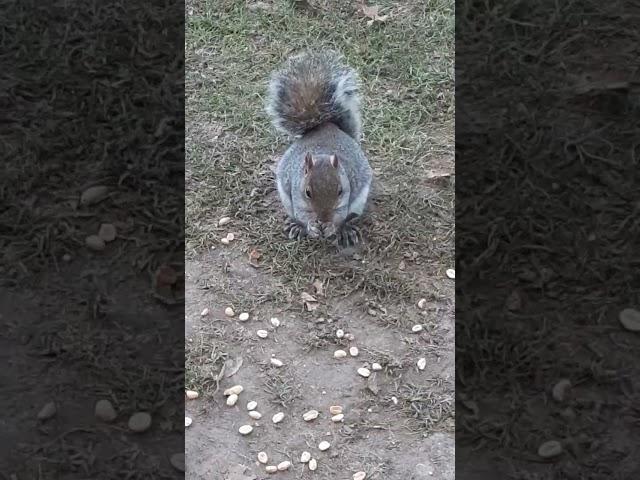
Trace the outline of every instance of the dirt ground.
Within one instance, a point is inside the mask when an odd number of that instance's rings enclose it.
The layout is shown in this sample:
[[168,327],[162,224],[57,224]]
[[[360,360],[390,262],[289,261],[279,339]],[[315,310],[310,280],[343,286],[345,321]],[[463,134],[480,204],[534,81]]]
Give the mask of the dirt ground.
[[[270,476],[256,459],[259,451],[267,452],[270,466],[288,460],[293,465],[275,478],[347,479],[360,470],[372,479],[454,479],[454,281],[444,273],[454,267],[453,64],[453,2],[382,2],[380,14],[391,16],[370,26],[354,2],[222,2],[193,2],[187,5],[187,139],[186,386],[201,395],[185,404],[186,415],[194,421],[186,431],[187,479],[261,480]],[[276,137],[262,110],[265,84],[270,71],[295,50],[314,43],[341,49],[363,76],[365,147],[379,182],[364,229],[365,243],[355,250],[338,252],[320,242],[290,242],[280,232],[284,218],[277,198],[272,169],[287,140]],[[226,406],[223,391],[236,384],[244,387],[235,406]],[[328,409],[334,404],[344,407],[344,421],[332,423]],[[319,462],[315,473],[299,461],[304,450]],[[365,379],[356,371],[375,362],[383,368]],[[359,356],[335,359],[333,352],[355,346]],[[245,405],[255,400],[262,419],[250,419]],[[302,414],[313,409],[321,413],[317,419],[305,423]],[[245,438],[237,431],[245,423],[255,427]],[[219,241],[231,231],[236,237],[228,246]],[[317,445],[326,439],[332,447],[321,453]],[[272,416],[283,411],[285,420],[274,425]],[[248,322],[237,319],[240,312],[250,313]],[[221,217],[231,217],[229,224],[217,226]],[[424,371],[417,368],[419,358],[427,360]],[[257,336],[259,328],[269,332],[266,339]],[[281,368],[270,364],[273,357],[283,362]],[[420,324],[424,330],[414,334],[411,327]],[[269,320],[276,317],[281,323],[276,329]],[[336,337],[337,329],[345,331],[345,338]],[[223,312],[232,306],[233,319]],[[416,305],[424,297],[423,309]]]

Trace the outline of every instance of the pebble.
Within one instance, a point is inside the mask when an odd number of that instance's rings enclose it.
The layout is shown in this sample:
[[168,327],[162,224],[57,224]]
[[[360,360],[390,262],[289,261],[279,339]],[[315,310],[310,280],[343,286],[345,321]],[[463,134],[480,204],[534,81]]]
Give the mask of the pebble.
[[258,337],[263,338],[261,339],[266,339],[268,336],[268,331],[266,330],[258,330],[256,333]]
[[330,443],[326,441],[323,441],[318,445],[318,449],[321,451],[325,451],[329,449],[330,447]]
[[332,422],[338,423],[336,422],[342,422],[344,419],[344,414],[338,414],[331,417]]
[[270,361],[270,363],[274,366],[278,367],[282,367],[283,366],[283,362],[280,360],[275,358],[271,358]]
[[309,462],[311,458],[311,454],[309,452],[305,451],[303,451],[300,458],[300,462],[303,463],[307,463]]
[[197,391],[187,390],[186,393],[186,398],[192,400],[198,398],[199,395]]
[[423,326],[419,324],[412,326],[412,332],[415,333],[421,332],[423,330]]
[[417,366],[419,370],[424,370],[426,367],[426,362],[427,364],[426,358],[423,357],[419,359],[417,363]]
[[131,416],[128,422],[128,426],[130,430],[137,433],[141,433],[148,430],[151,426],[152,421],[150,413],[144,412],[138,412]]
[[447,269],[446,272],[446,276],[451,279],[455,279],[455,270],[453,269]]
[[355,339],[355,338],[353,334],[349,333],[347,334],[345,334],[345,338],[350,341],[356,340]]
[[246,407],[248,411],[251,411],[256,409],[257,407],[257,402],[255,401],[251,401],[249,402],[248,402]]
[[367,378],[368,377],[369,377],[371,373],[369,369],[362,367],[357,370],[357,373],[363,377]]
[[374,371],[378,371],[382,370],[382,366],[378,363],[373,363],[372,366],[372,370]]
[[344,358],[347,356],[347,352],[346,352],[343,350],[336,350],[334,353],[334,358],[339,359]]
[[340,339],[344,337],[344,331],[340,329],[339,328],[336,332],[336,337]]
[[393,396],[391,399],[395,406],[396,405],[398,404],[398,400],[397,397]]
[[332,415],[337,415],[343,413],[343,407],[341,406],[330,406],[329,411],[331,414]]
[[226,316],[231,317],[233,317],[235,314],[234,310],[230,307],[227,307],[224,312]]
[[192,418],[185,416],[185,427],[189,427],[192,423]]
[[200,315],[202,316],[200,317],[204,317],[208,315],[209,314],[209,310],[210,309],[207,308],[203,309]]
[[277,412],[272,418],[272,422],[275,424],[279,423],[283,420],[285,416],[283,412]]
[[426,308],[427,303],[427,299],[425,298],[423,298],[419,300],[417,304],[418,308],[422,309]]
[[237,395],[238,395],[243,391],[243,387],[240,385],[236,385],[234,386],[229,388],[224,391],[224,396]]
[[104,249],[105,247],[105,242],[99,236],[95,235],[91,235],[87,237],[86,236],[85,242],[86,246],[91,249],[96,251],[100,251]]
[[278,471],[277,466],[273,465],[269,466],[267,466],[265,467],[265,471],[268,473],[275,473]]
[[349,352],[352,357],[356,357],[359,355],[359,351],[357,347],[353,346],[351,348],[350,346]]
[[291,465],[291,462],[289,461],[284,461],[280,463],[277,466],[278,471],[285,471],[289,469]]
[[227,406],[233,406],[237,403],[238,399],[239,398],[237,394],[232,394],[230,395],[229,395],[226,401]]
[[228,245],[230,243],[228,239],[225,237],[224,237],[220,239],[220,242],[225,245]]
[[42,407],[42,408],[37,415],[38,420],[46,420],[51,418],[55,416],[57,412],[57,408],[54,402],[50,402],[46,404]]
[[549,458],[557,456],[561,454],[563,450],[561,443],[555,440],[551,440],[543,443],[538,450],[538,456],[545,458]]
[[238,316],[238,320],[241,321],[245,321],[249,320],[249,313],[245,312],[243,312]]
[[357,471],[354,475],[353,473],[353,480],[364,480],[366,477],[366,473],[362,471],[358,472]]
[[276,328],[280,326],[280,322],[278,318],[274,317],[270,319],[270,321],[271,325]]
[[109,188],[106,186],[94,186],[88,188],[81,194],[80,201],[80,205],[91,205],[99,202],[103,200],[107,196],[109,192]]
[[628,308],[621,311],[619,315],[619,320],[625,329],[635,332],[640,332],[640,312],[637,310]]
[[258,453],[257,457],[259,462],[263,464],[266,464],[268,461],[268,456],[266,452],[262,451]]
[[71,254],[65,253],[62,258],[64,262],[70,262],[72,258]]
[[181,472],[185,472],[185,454],[183,453],[177,453],[170,456],[170,464],[177,470]]
[[572,387],[570,380],[566,379],[562,379],[557,382],[554,386],[552,390],[552,395],[554,399],[558,402],[562,402],[566,397],[567,392]]
[[317,460],[313,458],[311,459],[310,460],[308,465],[310,471],[315,471],[317,468]]
[[110,242],[116,239],[117,233],[116,227],[112,224],[101,224],[98,232],[98,236],[105,242]]
[[244,425],[239,428],[239,433],[243,435],[247,435],[251,433],[253,431],[253,427],[250,425]]
[[253,410],[248,413],[248,415],[253,419],[258,420],[262,418],[262,414],[259,412],[255,410]]
[[310,410],[303,414],[303,419],[308,422],[314,420],[318,418],[319,414],[320,413],[316,410]]
[[117,418],[117,414],[112,404],[109,400],[104,399],[98,401],[95,406],[95,416],[99,419],[105,422],[111,422]]
[[223,226],[228,224],[229,222],[230,224],[231,218],[229,217],[222,217],[218,222],[218,226]]
[[235,240],[235,235],[231,232],[227,234],[226,239],[227,239],[229,243],[230,242],[234,240]]

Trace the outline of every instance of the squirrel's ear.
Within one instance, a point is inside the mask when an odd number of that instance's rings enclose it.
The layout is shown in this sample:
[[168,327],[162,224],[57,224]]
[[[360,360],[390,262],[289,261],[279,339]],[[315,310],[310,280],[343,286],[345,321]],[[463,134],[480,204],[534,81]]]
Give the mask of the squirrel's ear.
[[313,159],[311,153],[306,153],[304,161],[305,161],[305,165],[304,169],[306,175],[307,174],[312,170],[313,166]]
[[336,155],[334,154],[335,155],[331,155],[329,159],[331,164],[334,168],[338,168],[338,159]]

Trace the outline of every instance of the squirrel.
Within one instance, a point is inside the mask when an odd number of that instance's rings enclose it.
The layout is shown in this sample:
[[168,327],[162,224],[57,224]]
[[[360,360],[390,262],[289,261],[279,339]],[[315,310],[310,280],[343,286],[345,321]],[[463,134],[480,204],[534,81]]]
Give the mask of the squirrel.
[[358,77],[356,72],[344,63],[342,55],[334,51],[318,52],[307,51],[288,59],[280,70],[273,72],[270,82],[266,110],[276,128],[295,139],[282,156],[276,168],[276,182],[280,199],[288,217],[283,231],[290,239],[323,238],[343,246],[352,246],[362,241],[362,235],[356,224],[366,208],[373,177],[372,169],[360,145],[361,121]]

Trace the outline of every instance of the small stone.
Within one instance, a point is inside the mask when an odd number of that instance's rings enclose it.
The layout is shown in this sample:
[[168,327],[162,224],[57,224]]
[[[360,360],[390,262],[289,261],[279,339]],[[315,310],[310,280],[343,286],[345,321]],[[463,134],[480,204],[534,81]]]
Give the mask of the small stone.
[[329,411],[331,415],[337,415],[343,413],[343,407],[341,406],[330,406]]
[[177,470],[181,472],[185,472],[185,454],[181,452],[182,453],[176,453],[172,455],[171,456],[169,460],[170,460],[170,464]]
[[185,416],[185,427],[189,427],[192,423],[192,418]]
[[362,376],[362,377],[367,378],[369,377],[371,373],[369,369],[362,367],[357,370],[357,373]]
[[265,467],[265,471],[268,473],[276,473],[278,470],[277,466],[273,465],[269,466],[267,466]]
[[447,269],[446,272],[446,276],[451,279],[455,279],[455,270],[453,269]]
[[373,371],[378,371],[382,370],[382,366],[378,363],[373,363],[372,366],[371,365]]
[[336,332],[336,337],[340,339],[344,337],[345,334],[343,330],[339,329]]
[[228,224],[231,222],[231,218],[229,217],[222,217],[218,222],[218,226],[223,226]]
[[98,233],[98,237],[102,239],[106,243],[110,242],[116,239],[117,233],[116,227],[112,224],[102,224],[99,229]]
[[275,424],[282,422],[283,418],[284,420],[285,414],[282,412],[277,412],[272,418],[272,422]]
[[227,406],[233,406],[237,403],[238,399],[239,398],[237,394],[232,394],[230,395],[229,395],[226,401]]
[[109,192],[109,188],[106,186],[95,186],[87,188],[81,195],[80,200],[80,205],[90,205],[95,204],[105,199]]
[[543,443],[538,450],[538,456],[545,458],[550,458],[555,457],[561,454],[563,450],[561,443],[555,440],[551,440]]
[[187,390],[185,394],[186,394],[187,399],[194,400],[192,399],[197,399],[199,395],[197,391]]
[[640,332],[640,311],[630,308],[628,308],[621,311],[619,315],[619,320],[625,329],[635,332]]
[[257,402],[255,401],[251,401],[249,402],[248,402],[246,407],[248,411],[251,411],[256,409],[257,407]]
[[336,350],[334,353],[334,358],[339,359],[344,358],[347,356],[347,352],[346,352],[343,350]]
[[330,443],[326,441],[322,441],[318,446],[318,449],[321,451],[325,451],[329,449],[331,445],[330,444]]
[[419,324],[412,326],[412,332],[414,333],[418,333],[422,331],[423,330],[423,326]]
[[336,423],[341,422],[344,420],[344,414],[338,414],[331,417],[332,422]]
[[558,402],[562,402],[566,397],[566,393],[572,387],[570,380],[566,379],[562,379],[557,382],[554,386],[552,390],[552,395],[554,399]]
[[393,396],[391,399],[395,406],[396,405],[398,404],[398,400],[397,397]]
[[235,240],[235,235],[231,232],[227,234],[226,239],[230,242],[234,240]]
[[350,333],[346,333],[348,334],[345,334],[345,338],[349,341],[354,341],[355,339],[354,335]]
[[359,355],[359,351],[357,347],[353,346],[349,348],[349,352],[352,357],[356,357]]
[[239,428],[239,433],[243,435],[247,435],[251,433],[253,431],[253,427],[250,425],[244,425]]
[[310,471],[315,471],[317,468],[317,460],[313,458],[311,459],[310,460],[308,466]]
[[291,465],[291,462],[289,461],[284,461],[280,463],[277,466],[278,471],[285,471],[289,469]]
[[268,461],[268,456],[266,452],[262,451],[258,453],[257,457],[259,462],[263,464],[266,464]]
[[210,309],[207,308],[203,309],[200,315],[202,316],[200,317],[204,317],[208,315],[209,314],[209,310]]
[[255,410],[253,410],[248,413],[248,414],[252,419],[257,420],[258,420],[262,418],[262,414],[259,412]]
[[50,402],[46,404],[42,407],[42,408],[37,415],[38,420],[46,420],[51,418],[55,416],[57,412],[57,408],[54,402]]
[[268,331],[266,330],[258,330],[256,333],[259,338],[266,339],[268,336]]
[[241,321],[246,321],[250,319],[249,313],[245,312],[243,312],[238,316],[238,320]]
[[318,418],[319,414],[320,413],[316,410],[311,410],[309,411],[304,413],[303,415],[303,419],[308,422],[314,420]]
[[238,395],[243,391],[243,387],[240,385],[236,385],[234,386],[229,388],[224,391],[224,396],[237,395]]
[[271,365],[272,365],[279,368],[283,366],[283,362],[280,360],[275,358],[271,358],[270,361]]
[[70,262],[72,260],[72,256],[70,254],[66,253],[65,253],[62,258],[64,262]]
[[366,473],[362,471],[361,471],[354,474],[353,475],[353,480],[364,480],[366,477]]
[[96,417],[101,420],[105,422],[111,422],[117,418],[117,414],[112,404],[109,400],[104,399],[98,401],[95,406],[94,412]]
[[85,242],[86,246],[91,249],[95,251],[99,251],[104,250],[105,246],[105,242],[99,236],[95,235],[91,235],[87,237],[86,236]]
[[138,412],[131,416],[128,422],[128,426],[130,430],[137,433],[141,433],[147,431],[151,427],[152,419],[150,414],[146,412]]
[[224,237],[220,239],[220,242],[225,245],[229,245],[230,241],[229,242],[228,238]]
[[426,358],[423,357],[419,359],[417,363],[417,366],[419,370],[424,370],[426,367],[426,362],[427,364]]
[[270,321],[271,325],[276,328],[280,326],[280,322],[278,318],[274,317],[270,319]]
[[425,298],[423,298],[418,301],[417,305],[419,309],[425,309],[427,305],[427,299]]
[[303,451],[300,458],[300,462],[303,463],[307,463],[309,462],[311,458],[311,454],[309,452],[305,451]]
[[229,317],[233,317],[235,314],[234,310],[230,307],[227,307],[225,310],[225,315]]

